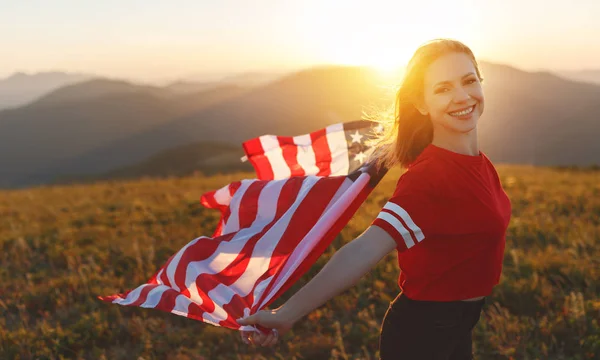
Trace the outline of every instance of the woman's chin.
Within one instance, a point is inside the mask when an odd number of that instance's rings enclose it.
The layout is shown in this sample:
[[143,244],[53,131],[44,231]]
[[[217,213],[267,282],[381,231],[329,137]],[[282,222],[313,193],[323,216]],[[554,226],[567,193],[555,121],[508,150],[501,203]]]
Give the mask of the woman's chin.
[[452,119],[452,120],[449,125],[456,132],[463,133],[467,133],[473,130],[477,127],[478,120],[478,116],[474,115],[471,119],[467,120]]

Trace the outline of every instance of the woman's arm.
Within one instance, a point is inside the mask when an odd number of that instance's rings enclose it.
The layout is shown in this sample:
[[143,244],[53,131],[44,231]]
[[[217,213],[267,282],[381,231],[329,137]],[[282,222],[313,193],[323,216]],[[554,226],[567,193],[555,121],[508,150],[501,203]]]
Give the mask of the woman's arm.
[[389,234],[377,226],[371,226],[355,239],[342,247],[335,253],[319,273],[304,286],[279,308],[278,312],[286,322],[293,323],[354,284],[365,274],[375,266],[383,257],[396,248],[396,243]]
[[397,247],[396,243],[386,231],[376,225],[372,225],[358,237],[344,246],[334,254],[320,272],[278,309],[270,310],[262,310],[245,318],[237,320],[238,324],[243,325],[259,324],[265,327],[277,330],[266,335],[261,333],[246,331],[240,331],[241,339],[246,343],[260,344],[264,346],[273,346],[277,341],[279,333],[283,334],[292,328],[294,322],[318,307],[333,297],[357,282],[360,278],[379,262],[384,256]]

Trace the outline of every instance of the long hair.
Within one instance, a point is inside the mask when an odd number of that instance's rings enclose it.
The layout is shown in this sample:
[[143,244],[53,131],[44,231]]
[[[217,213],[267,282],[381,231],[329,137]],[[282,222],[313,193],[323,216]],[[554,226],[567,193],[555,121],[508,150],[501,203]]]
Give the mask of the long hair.
[[393,115],[391,110],[380,112],[374,116],[370,115],[366,116],[371,120],[381,123],[384,130],[378,137],[370,141],[370,145],[374,146],[373,156],[376,162],[376,166],[390,168],[396,165],[407,168],[433,139],[433,125],[429,115],[422,115],[414,105],[424,101],[424,76],[427,69],[435,60],[444,55],[455,52],[463,53],[469,56],[475,68],[479,80],[483,81],[478,64],[472,51],[464,44],[454,39],[434,39],[423,44],[415,52],[408,64],[400,85],[396,93]]

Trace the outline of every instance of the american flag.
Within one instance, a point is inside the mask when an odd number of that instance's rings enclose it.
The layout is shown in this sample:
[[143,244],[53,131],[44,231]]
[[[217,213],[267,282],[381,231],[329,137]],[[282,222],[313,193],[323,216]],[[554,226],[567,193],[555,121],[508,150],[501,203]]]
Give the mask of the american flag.
[[252,163],[258,175],[258,179],[244,179],[202,195],[201,202],[205,207],[219,209],[223,214],[212,237],[201,236],[193,240],[168,259],[147,283],[121,294],[98,297],[102,300],[122,305],[158,309],[219,326],[242,330],[256,331],[253,326],[241,326],[236,321],[268,306],[299,279],[316,261],[346,224],[387,171],[384,167],[378,170],[368,158],[372,150],[364,142],[382,129],[375,123],[363,120],[332,125],[308,134],[292,137],[265,135],[242,143],[247,159]]
[[244,142],[243,147],[247,156],[256,170],[258,178],[263,180],[282,179],[294,176],[314,175],[321,176],[328,176],[347,175],[362,166],[372,150],[364,141],[383,131],[381,125],[364,120],[335,124],[309,134],[291,137],[271,135],[265,135]]

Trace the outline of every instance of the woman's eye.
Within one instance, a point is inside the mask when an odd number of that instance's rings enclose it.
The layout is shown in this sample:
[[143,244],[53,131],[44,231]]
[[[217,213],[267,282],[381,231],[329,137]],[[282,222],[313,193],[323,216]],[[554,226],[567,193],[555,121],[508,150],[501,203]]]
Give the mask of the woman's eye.
[[447,88],[437,88],[435,92],[436,94],[445,92],[449,89]]
[[465,82],[468,84],[471,84],[476,82],[476,80],[474,79],[469,79]]

